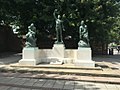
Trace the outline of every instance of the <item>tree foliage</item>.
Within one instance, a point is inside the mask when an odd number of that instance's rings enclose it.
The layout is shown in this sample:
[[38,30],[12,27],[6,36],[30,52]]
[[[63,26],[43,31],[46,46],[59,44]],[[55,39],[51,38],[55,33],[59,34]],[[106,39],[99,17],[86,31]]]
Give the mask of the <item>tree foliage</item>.
[[112,40],[112,37],[115,37],[120,27],[119,22],[120,24],[119,16],[118,18],[119,12],[119,2],[116,0],[0,0],[0,21],[2,21],[2,20],[7,24],[15,24],[19,26],[20,26],[20,31],[23,35],[24,34],[27,32],[27,26],[31,23],[33,22],[37,28],[38,35],[41,37],[54,37],[55,35],[55,31],[54,26],[55,28],[55,22],[53,16],[53,12],[56,7],[59,11],[58,14],[62,15],[64,21],[64,25],[66,30],[64,33],[64,37],[71,36],[73,40],[78,40],[78,29],[81,20],[84,20],[88,26],[89,34],[91,43],[92,42],[102,42],[107,43]]

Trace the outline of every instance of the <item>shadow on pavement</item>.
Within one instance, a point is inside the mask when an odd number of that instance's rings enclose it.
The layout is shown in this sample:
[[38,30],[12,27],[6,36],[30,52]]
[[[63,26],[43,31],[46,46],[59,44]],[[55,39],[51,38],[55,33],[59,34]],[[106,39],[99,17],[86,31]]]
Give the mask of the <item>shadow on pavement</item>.
[[0,65],[3,64],[7,64],[16,63],[22,58],[22,54],[21,53],[9,52],[3,52],[5,53],[0,53]]

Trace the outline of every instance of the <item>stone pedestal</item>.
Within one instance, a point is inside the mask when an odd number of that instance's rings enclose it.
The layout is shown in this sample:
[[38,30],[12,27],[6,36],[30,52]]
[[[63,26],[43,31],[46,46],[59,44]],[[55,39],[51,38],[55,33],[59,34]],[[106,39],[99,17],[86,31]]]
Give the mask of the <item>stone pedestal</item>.
[[39,59],[38,61],[39,55],[38,48],[36,47],[32,48],[24,48],[22,54],[22,58],[19,62],[19,65],[37,65],[35,64],[39,63]]
[[64,44],[54,44],[52,52],[53,53],[53,57],[62,58],[64,58],[65,49]]
[[86,67],[95,67],[95,62],[93,61],[92,60],[91,48],[78,48],[78,49],[75,61],[75,63],[74,61],[75,65]]
[[52,57],[50,57],[51,59],[50,64],[62,64],[65,56],[65,49],[64,44],[54,44],[52,51]]

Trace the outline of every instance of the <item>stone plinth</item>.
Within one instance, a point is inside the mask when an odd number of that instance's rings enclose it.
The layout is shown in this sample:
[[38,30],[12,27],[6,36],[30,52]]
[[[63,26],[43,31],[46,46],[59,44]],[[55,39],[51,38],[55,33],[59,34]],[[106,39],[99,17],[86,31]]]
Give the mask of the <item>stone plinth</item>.
[[54,44],[52,51],[52,57],[51,55],[50,59],[51,57],[50,64],[62,64],[64,60],[65,54],[65,49],[64,44]]
[[88,67],[93,67],[95,66],[95,62],[93,61],[92,60],[91,52],[91,48],[86,48],[70,49],[65,49],[64,44],[54,44],[53,48],[51,49],[46,49],[30,48],[24,48],[23,51],[23,56],[21,60],[19,61],[19,65],[35,65],[39,63],[43,63],[58,64],[64,64],[62,63],[69,64],[74,64],[79,66]]
[[35,64],[39,63],[39,59],[38,61],[39,55],[38,48],[36,47],[32,48],[24,48],[22,54],[22,58],[19,62],[19,65],[37,65]]
[[86,67],[95,67],[95,62],[93,61],[92,60],[91,48],[78,48],[77,54],[74,62],[75,64],[76,65]]
[[65,53],[65,49],[64,44],[54,44],[52,52],[52,57],[63,58],[64,58]]

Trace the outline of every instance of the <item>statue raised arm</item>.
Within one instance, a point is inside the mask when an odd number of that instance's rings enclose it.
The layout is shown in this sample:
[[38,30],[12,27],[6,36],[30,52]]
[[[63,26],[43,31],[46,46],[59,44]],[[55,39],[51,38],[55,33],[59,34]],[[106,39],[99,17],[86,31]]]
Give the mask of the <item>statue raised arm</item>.
[[63,43],[62,36],[62,30],[64,30],[63,21],[61,20],[61,16],[59,14],[57,18],[56,16],[57,8],[56,10],[55,8],[53,15],[56,21],[56,26],[55,27],[56,31],[56,35],[57,41],[54,43],[58,44],[62,44]]
[[55,9],[53,15],[56,21],[57,18],[56,15],[57,9]]

